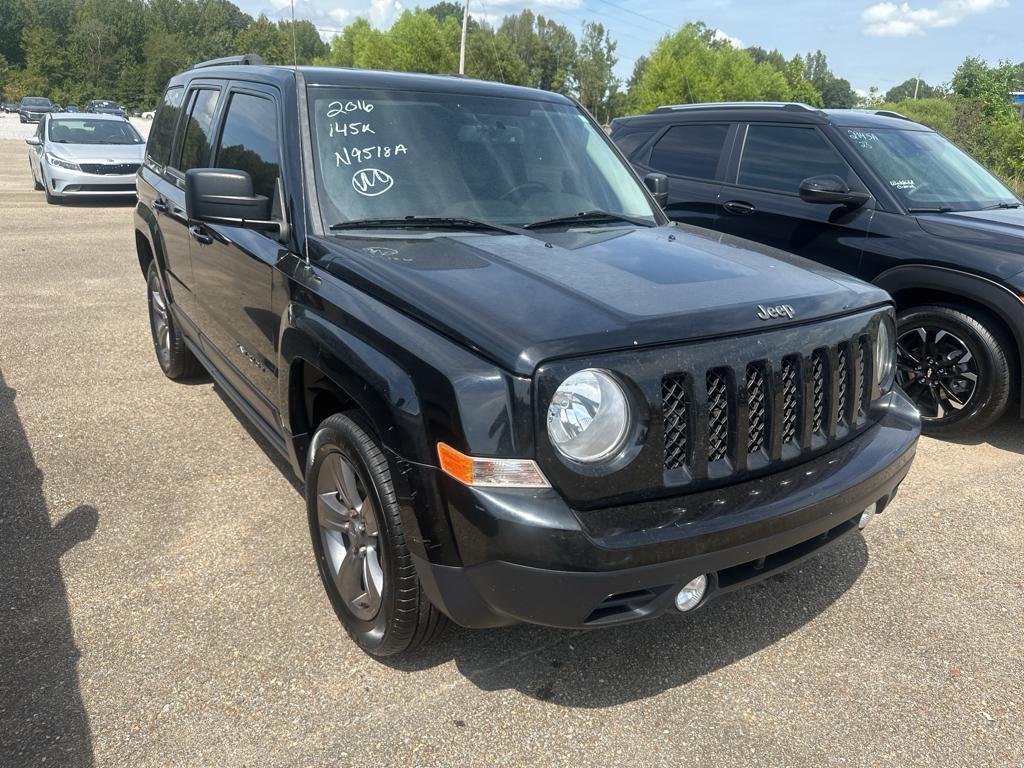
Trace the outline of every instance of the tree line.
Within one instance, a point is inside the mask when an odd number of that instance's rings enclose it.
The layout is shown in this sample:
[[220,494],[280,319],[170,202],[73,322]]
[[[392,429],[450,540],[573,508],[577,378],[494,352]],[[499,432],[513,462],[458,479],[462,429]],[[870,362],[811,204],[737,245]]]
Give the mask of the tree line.
[[[791,57],[755,46],[740,48],[702,22],[687,23],[661,39],[648,54],[638,58],[625,82],[614,75],[619,59],[612,31],[600,21],[585,22],[578,37],[562,24],[527,9],[490,25],[471,15],[468,24],[466,75],[574,95],[603,123],[619,115],[648,111],[662,104],[741,100],[798,101],[823,108],[891,108],[947,134],[1017,188],[1024,186],[1024,127],[1007,95],[1024,83],[1024,64],[1001,63],[993,67],[972,57],[960,64],[948,86],[934,86],[912,77],[883,94],[874,88],[860,97],[846,80],[833,73],[822,50]],[[311,21],[248,15],[228,0],[0,0],[0,92],[7,101],[43,94],[61,105],[108,97],[132,108],[153,108],[170,77],[199,61],[237,53],[256,53],[272,64],[310,64],[437,73],[457,71],[462,21],[462,3],[444,1],[427,8],[404,11],[386,31],[373,27],[366,18],[357,18],[325,42]]]

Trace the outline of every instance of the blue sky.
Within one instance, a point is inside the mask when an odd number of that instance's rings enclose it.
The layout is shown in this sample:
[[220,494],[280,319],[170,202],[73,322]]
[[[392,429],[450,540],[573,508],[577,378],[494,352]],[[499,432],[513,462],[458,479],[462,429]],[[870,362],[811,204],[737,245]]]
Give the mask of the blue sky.
[[[584,20],[598,20],[609,26],[618,44],[618,75],[627,78],[636,58],[652,49],[659,38],[687,21],[701,20],[742,44],[779,49],[788,56],[820,48],[827,54],[832,70],[861,91],[874,84],[882,91],[918,74],[930,84],[946,83],[965,56],[978,56],[993,63],[1001,59],[1024,60],[1018,40],[1024,21],[1022,8],[1010,0],[917,0],[913,3],[866,0],[788,0],[779,3],[765,0],[575,0],[470,0],[471,13],[492,20],[527,6],[566,25],[577,35]],[[296,17],[312,19],[325,37],[361,14],[377,25],[385,29],[403,8],[432,5],[431,0],[296,0]],[[289,0],[234,0],[246,11],[282,19],[290,15]]]

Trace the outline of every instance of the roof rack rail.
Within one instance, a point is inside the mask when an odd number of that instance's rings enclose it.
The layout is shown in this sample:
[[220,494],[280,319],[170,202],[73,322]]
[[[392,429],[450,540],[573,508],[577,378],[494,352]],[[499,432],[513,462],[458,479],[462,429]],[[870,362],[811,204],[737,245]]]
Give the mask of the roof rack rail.
[[881,116],[891,117],[910,121],[912,119],[900,113],[890,110],[873,110],[874,114]]
[[257,54],[251,53],[246,54],[222,57],[201,62],[194,64],[192,69],[197,69],[225,65],[260,65],[265,64],[264,59]]
[[818,111],[816,107],[803,103],[795,102],[747,101],[745,102],[716,102],[664,105],[658,107],[653,111],[667,111],[712,108],[741,108],[762,107],[783,109],[784,108],[797,109],[809,111]]

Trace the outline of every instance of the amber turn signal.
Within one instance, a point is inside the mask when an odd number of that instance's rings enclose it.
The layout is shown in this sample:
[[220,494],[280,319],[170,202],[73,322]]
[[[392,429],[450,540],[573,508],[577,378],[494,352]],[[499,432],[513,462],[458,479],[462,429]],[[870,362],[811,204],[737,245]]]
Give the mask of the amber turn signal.
[[440,467],[447,474],[468,486],[481,487],[532,488],[551,487],[534,460],[522,459],[479,458],[466,455],[444,443],[437,443],[437,449]]

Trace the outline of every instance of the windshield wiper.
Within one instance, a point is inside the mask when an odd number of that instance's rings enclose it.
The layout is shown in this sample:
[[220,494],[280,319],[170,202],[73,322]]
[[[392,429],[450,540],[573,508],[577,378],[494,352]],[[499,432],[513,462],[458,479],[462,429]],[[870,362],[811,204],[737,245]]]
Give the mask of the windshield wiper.
[[945,213],[954,212],[954,208],[947,206],[942,207],[912,207],[907,209],[909,213]]
[[399,218],[373,218],[357,219],[333,224],[328,228],[332,231],[352,229],[377,228],[414,228],[418,229],[447,228],[469,230],[475,229],[496,231],[508,234],[520,235],[527,234],[524,230],[518,227],[464,217],[441,217],[419,216],[412,215]]
[[1021,204],[1017,202],[999,202],[977,209],[982,211],[986,210],[1003,209],[1014,209],[1020,207]]
[[629,223],[637,226],[650,227],[655,223],[625,214],[609,212],[601,210],[591,210],[542,220],[523,225],[524,230],[534,229],[568,223],[596,222],[607,221],[619,221]]

